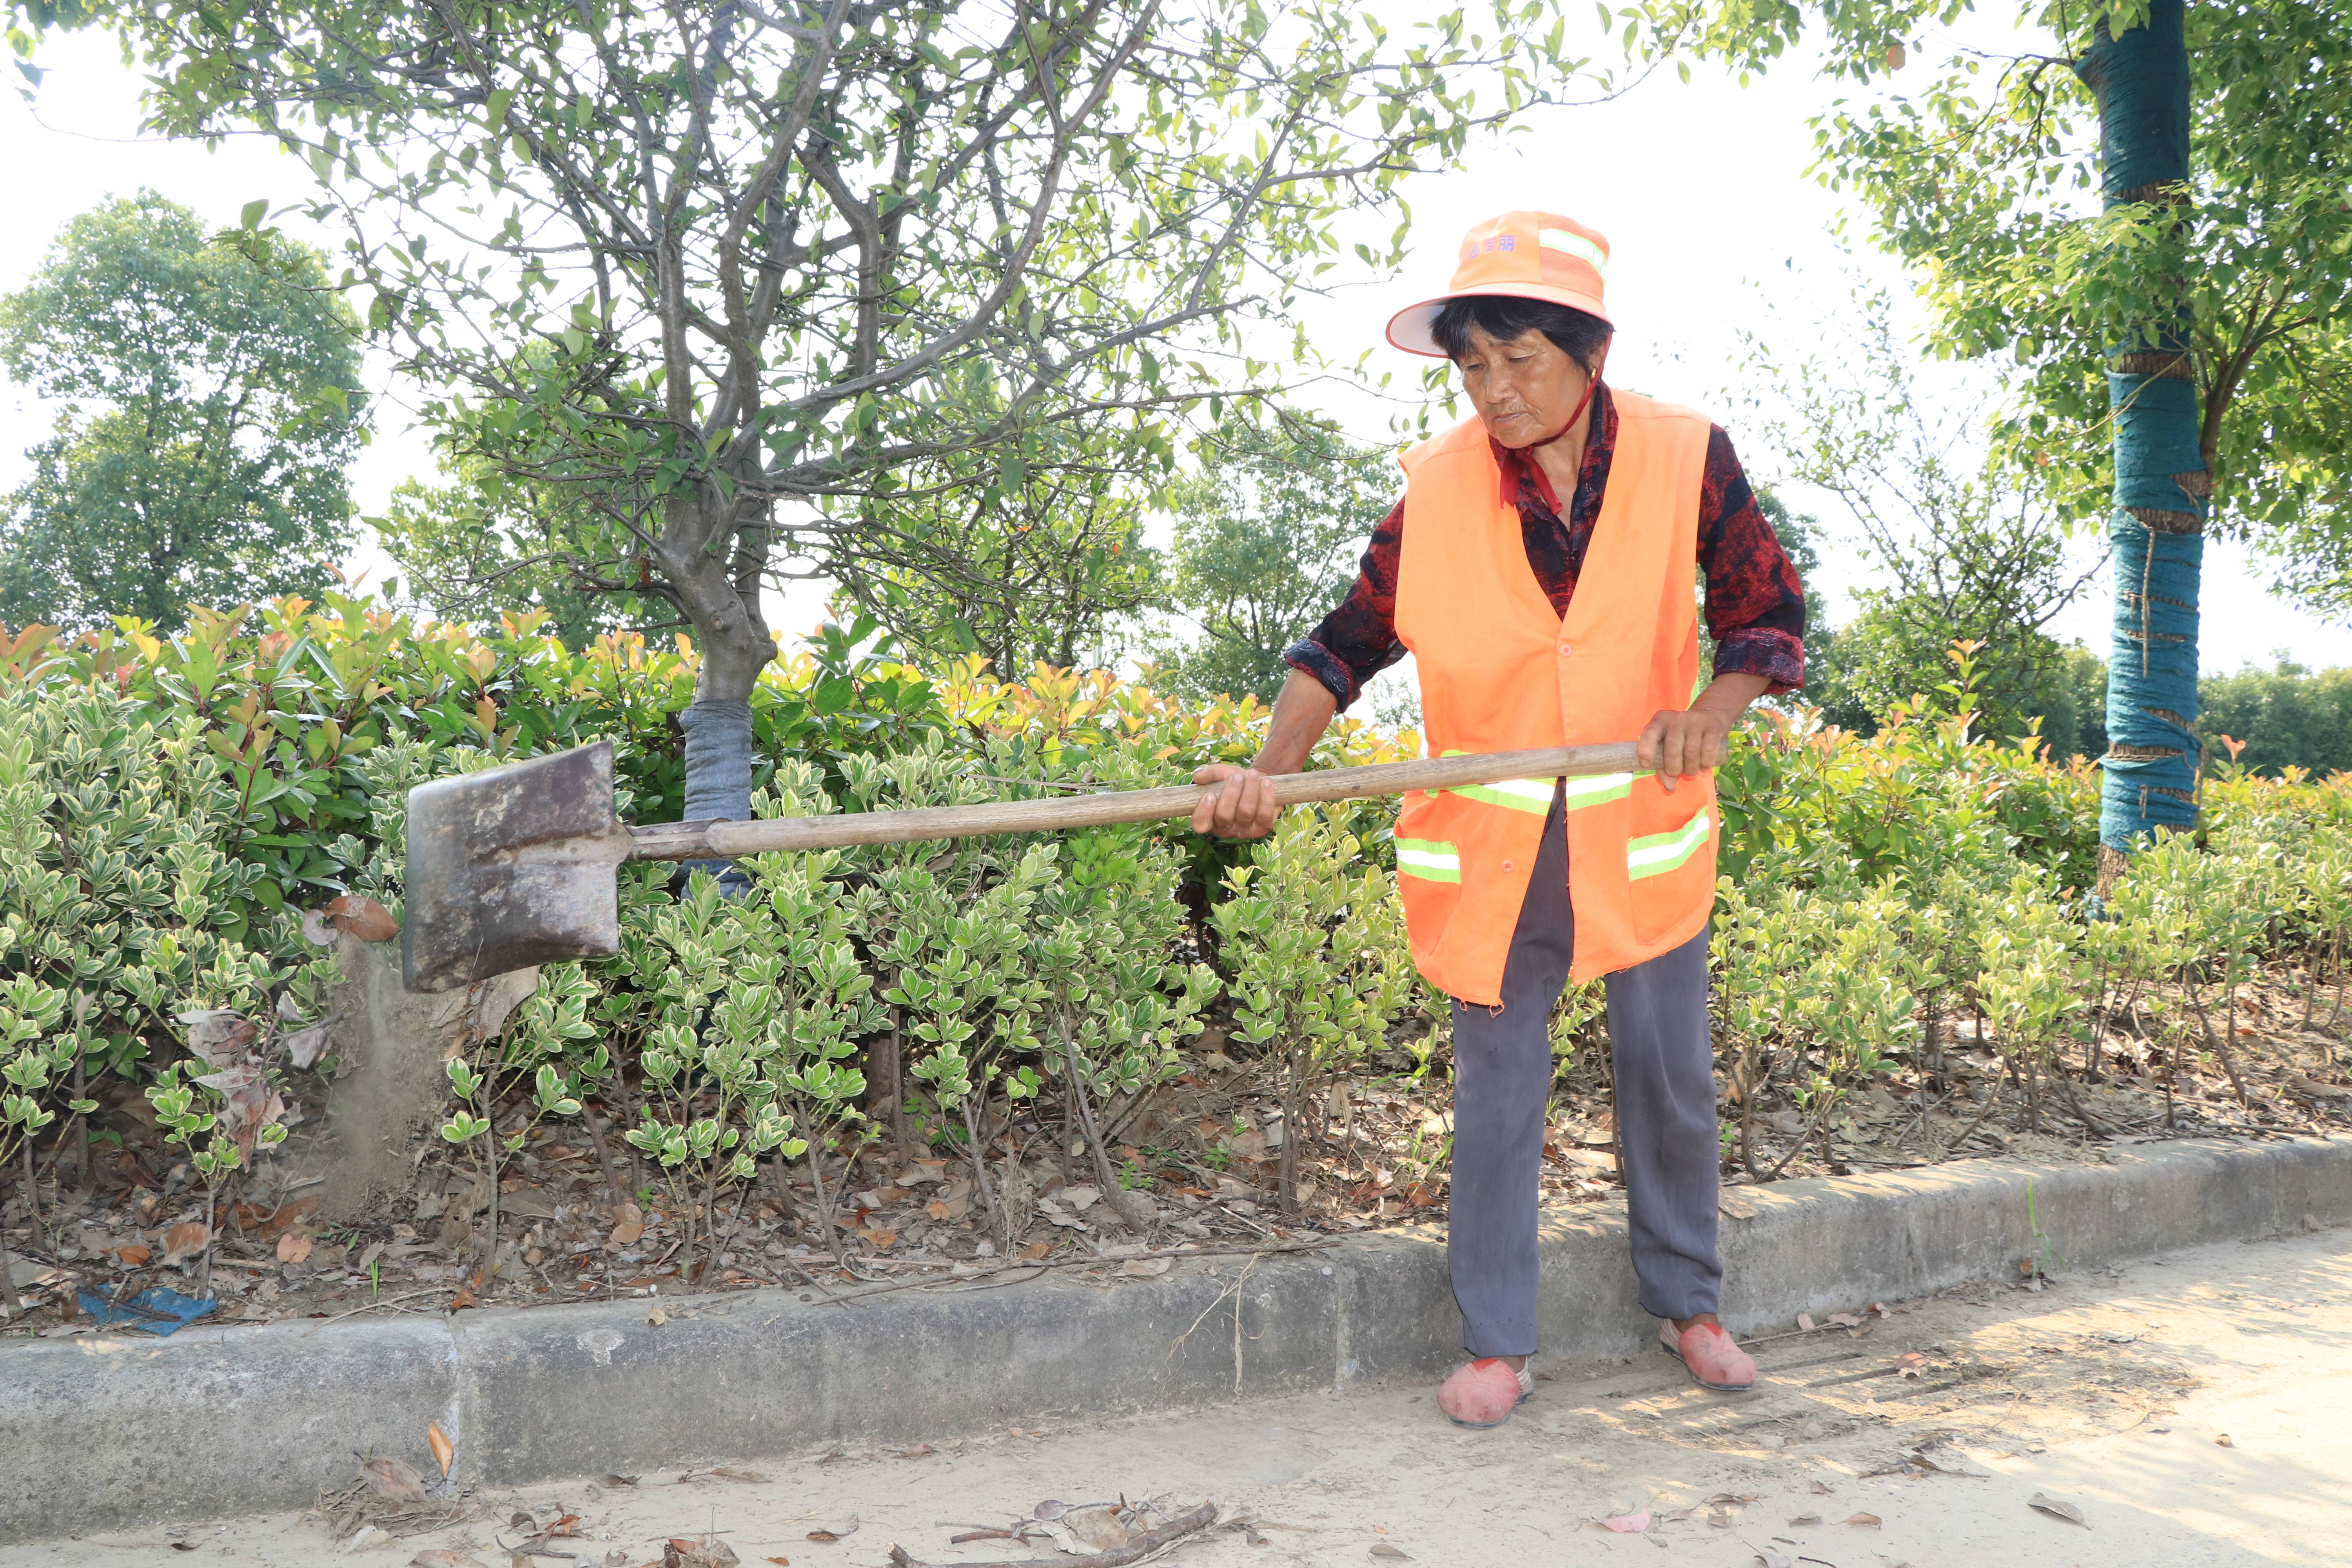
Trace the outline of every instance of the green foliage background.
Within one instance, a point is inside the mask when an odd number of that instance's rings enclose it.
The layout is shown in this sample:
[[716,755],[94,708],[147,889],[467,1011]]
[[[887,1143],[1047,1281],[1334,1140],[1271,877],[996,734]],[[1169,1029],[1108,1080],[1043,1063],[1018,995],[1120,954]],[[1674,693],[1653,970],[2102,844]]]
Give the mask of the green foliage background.
[[[1387,806],[1371,802],[1298,816],[1269,844],[1221,847],[1161,826],[755,859],[753,899],[727,900],[656,866],[624,873],[625,953],[614,962],[549,966],[514,1028],[453,1064],[449,1140],[491,1157],[497,1086],[511,1085],[536,1115],[572,1115],[591,1094],[633,1108],[629,1132],[700,1214],[766,1160],[868,1140],[864,1054],[884,1032],[903,1038],[913,1123],[951,1148],[996,1109],[1032,1096],[1131,1094],[1178,1071],[1181,1043],[1212,1007],[1230,1005],[1236,1047],[1273,1057],[1294,1104],[1403,1030],[1426,1058],[1443,1016],[1409,967],[1395,901]],[[481,636],[342,596],[197,617],[168,639],[130,621],[59,646],[38,629],[0,642],[0,1131],[32,1139],[111,1073],[168,1100],[193,1152],[221,1161],[236,1142],[232,1100],[185,1063],[203,1017],[246,1018],[275,1042],[324,1016],[332,973],[299,916],[346,892],[400,908],[402,805],[415,782],[603,737],[615,742],[626,814],[656,821],[676,811],[683,768],[672,719],[692,698],[693,649],[617,634],[570,649],[529,618]],[[1922,1009],[1970,998],[2006,1015],[2042,1063],[2079,1034],[2081,996],[2132,963],[2160,976],[2203,957],[2239,966],[2300,953],[2308,970],[2340,962],[2352,920],[2352,777],[2263,779],[2232,765],[2208,781],[2209,840],[2180,839],[2147,862],[2168,889],[2126,940],[2084,915],[2096,845],[2096,770],[1973,731],[1969,659],[1922,702],[1898,705],[1874,737],[1762,720],[1744,730],[1724,773],[1718,986],[1742,1069],[1779,1075],[1816,1110],[1886,1068]],[[1142,786],[1255,750],[1265,710],[1252,700],[1189,704],[1102,673],[993,681],[972,657],[922,670],[859,654],[874,628],[853,626],[769,671],[756,696],[763,813],[958,803],[1021,793],[1020,779]],[[1386,760],[1419,744],[1349,724],[1325,741],[1317,765]]]
[[333,581],[326,564],[347,552],[352,535],[343,470],[363,439],[356,324],[315,251],[251,231],[215,237],[192,211],[145,190],[71,219],[30,283],[0,301],[0,361],[14,382],[61,405],[52,438],[29,451],[34,475],[0,506],[0,622],[97,626],[123,613],[176,630],[191,606],[318,591]]

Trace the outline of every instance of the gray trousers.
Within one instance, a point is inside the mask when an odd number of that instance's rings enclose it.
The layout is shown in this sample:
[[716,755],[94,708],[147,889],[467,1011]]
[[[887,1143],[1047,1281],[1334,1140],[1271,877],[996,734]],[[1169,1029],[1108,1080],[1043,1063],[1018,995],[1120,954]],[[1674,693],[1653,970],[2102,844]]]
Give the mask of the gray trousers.
[[[1553,1064],[1548,1031],[1549,1016],[1570,974],[1574,942],[1561,794],[1557,790],[1507,961],[1500,1009],[1456,1002],[1454,1008],[1454,1120],[1448,1249],[1452,1285],[1465,1321],[1465,1346],[1473,1357],[1532,1354],[1536,1349],[1538,1184]],[[1643,1308],[1658,1318],[1683,1320],[1717,1310],[1721,1269],[1716,1250],[1720,1147],[1707,1010],[1707,936],[1705,931],[1682,946],[1607,978],[1607,1015],[1630,1209],[1631,1249]]]

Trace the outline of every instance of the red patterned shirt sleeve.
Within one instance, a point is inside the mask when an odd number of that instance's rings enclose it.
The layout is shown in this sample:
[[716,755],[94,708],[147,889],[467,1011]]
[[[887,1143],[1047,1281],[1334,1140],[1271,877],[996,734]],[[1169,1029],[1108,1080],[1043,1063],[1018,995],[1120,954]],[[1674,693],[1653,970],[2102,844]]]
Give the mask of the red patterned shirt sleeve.
[[1706,614],[1709,634],[1717,642],[1714,663],[1716,673],[1743,672],[1766,677],[1772,695],[1801,689],[1804,679],[1805,603],[1798,574],[1757,501],[1727,435],[1718,426],[1711,431],[1702,492],[1696,554],[1706,583]]
[[1353,703],[1371,677],[1403,657],[1406,650],[1394,634],[1395,596],[1404,503],[1401,498],[1383,522],[1373,532],[1361,560],[1359,575],[1342,603],[1311,633],[1285,651],[1286,662],[1322,682],[1343,710]]

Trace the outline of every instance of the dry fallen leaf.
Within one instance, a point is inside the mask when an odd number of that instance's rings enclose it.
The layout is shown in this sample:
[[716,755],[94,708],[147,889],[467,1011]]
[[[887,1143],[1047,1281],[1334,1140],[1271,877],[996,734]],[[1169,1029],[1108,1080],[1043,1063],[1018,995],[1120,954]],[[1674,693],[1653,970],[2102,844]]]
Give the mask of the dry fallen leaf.
[[610,1239],[619,1246],[629,1246],[641,1239],[645,1232],[644,1215],[635,1203],[623,1203],[614,1213],[614,1222]]
[[778,1565],[778,1568],[789,1568],[789,1558],[779,1555],[766,1557],[764,1561],[770,1563]]
[[1398,1548],[1386,1542],[1373,1544],[1370,1550],[1370,1555],[1376,1560],[1388,1560],[1407,1561],[1411,1560],[1408,1554]]
[[859,1527],[860,1521],[857,1515],[853,1514],[845,1526],[839,1530],[818,1529],[808,1531],[806,1538],[812,1542],[821,1543],[832,1543],[836,1542],[856,1532]]
[[1820,1525],[1822,1521],[1820,1514],[1808,1512],[1792,1518],[1789,1521],[1789,1528],[1809,1528]]
[[309,1068],[318,1060],[323,1050],[328,1036],[324,1025],[311,1026],[287,1034],[280,1038],[279,1045],[286,1053],[289,1065],[297,1068]]
[[1834,1489],[1827,1483],[1817,1479],[1811,1482],[1811,1491],[1816,1495],[1828,1495]]
[[145,1266],[152,1257],[152,1250],[144,1245],[132,1243],[120,1248],[118,1256],[122,1267],[129,1268],[137,1268]]
[[1122,1549],[1130,1543],[1129,1518],[1118,1503],[1098,1503],[1066,1509],[1048,1527],[1055,1544],[1064,1552],[1106,1552]]
[[2079,1506],[2066,1500],[2052,1497],[2045,1493],[2038,1491],[2028,1500],[2030,1508],[2087,1528],[2087,1521]]
[[423,1502],[426,1496],[421,1479],[414,1469],[397,1458],[376,1455],[361,1465],[361,1476],[376,1495],[394,1501]]
[[2216,1445],[2224,1447],[2234,1447],[2233,1440],[2229,1434],[2223,1433],[2216,1436],[2213,1440]]
[[672,1538],[666,1542],[661,1568],[738,1568],[740,1559],[728,1544],[709,1535],[698,1539]]
[[316,1241],[309,1233],[298,1230],[289,1230],[279,1237],[276,1249],[276,1255],[279,1262],[286,1264],[299,1264],[307,1260],[313,1249]]
[[336,926],[364,942],[385,942],[400,934],[399,927],[383,905],[362,895],[344,894],[329,902],[325,908]]
[[228,1009],[208,1009],[178,1014],[178,1021],[186,1026],[189,1049],[215,1069],[236,1063],[258,1034],[258,1025]]
[[1812,1331],[1816,1326],[1814,1321],[1809,1313],[1800,1312],[1797,1316],[1797,1327],[1801,1331]]
[[646,1321],[649,1326],[664,1326],[667,1321],[667,1314],[663,1308],[656,1304],[649,1307],[646,1315]]
[[1878,1516],[1865,1512],[1857,1512],[1843,1522],[1850,1527],[1876,1529],[1883,1527],[1883,1520]]
[[1647,1531],[1652,1521],[1652,1517],[1648,1510],[1641,1510],[1603,1519],[1600,1521],[1606,1530],[1620,1533],[1638,1533]]
[[639,1477],[615,1474],[608,1474],[601,1478],[601,1485],[608,1489],[636,1486],[639,1480]]
[[1834,1325],[1848,1328],[1858,1328],[1862,1326],[1862,1318],[1851,1313],[1841,1312],[1831,1315],[1827,1321]]
[[190,1221],[173,1225],[164,1233],[163,1261],[168,1265],[179,1265],[204,1251],[210,1238],[209,1228],[202,1222]]
[[247,1059],[190,1080],[218,1091],[223,1098],[215,1123],[219,1133],[234,1140],[244,1156],[250,1157],[261,1129],[278,1122],[288,1110],[282,1097],[271,1087],[259,1062]]
[[436,1423],[428,1423],[428,1447],[445,1479],[448,1476],[454,1460],[455,1445]]
[[1923,1353],[1915,1351],[1903,1352],[1897,1359],[1896,1369],[1899,1378],[1913,1379],[1922,1376],[1927,1360]]
[[1172,1265],[1173,1259],[1166,1257],[1145,1258],[1130,1258],[1122,1263],[1120,1272],[1127,1276],[1139,1278],[1151,1278],[1166,1273]]

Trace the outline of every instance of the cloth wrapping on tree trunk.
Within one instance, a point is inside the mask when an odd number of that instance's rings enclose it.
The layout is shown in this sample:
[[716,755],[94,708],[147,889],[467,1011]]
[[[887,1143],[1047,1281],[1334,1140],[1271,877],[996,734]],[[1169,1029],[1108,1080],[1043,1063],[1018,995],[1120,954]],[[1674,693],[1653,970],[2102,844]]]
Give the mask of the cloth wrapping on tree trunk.
[[[751,819],[752,725],[751,708],[747,699],[699,698],[679,715],[678,721],[686,735],[685,821]],[[749,879],[727,859],[687,861],[687,871],[700,870],[719,878],[724,890],[731,897],[749,888]]]
[[2115,649],[2111,660],[2107,722],[2111,742],[2156,751],[2158,754],[2106,756],[2101,842],[2126,850],[2153,827],[2193,828],[2200,742],[2193,729],[2196,715],[2202,533],[2152,531],[2126,508],[2200,516],[2204,507],[2175,477],[2201,470],[2196,385],[2186,380],[2113,374],[2108,377],[2116,426],[2115,511],[2109,524],[2116,576]]

